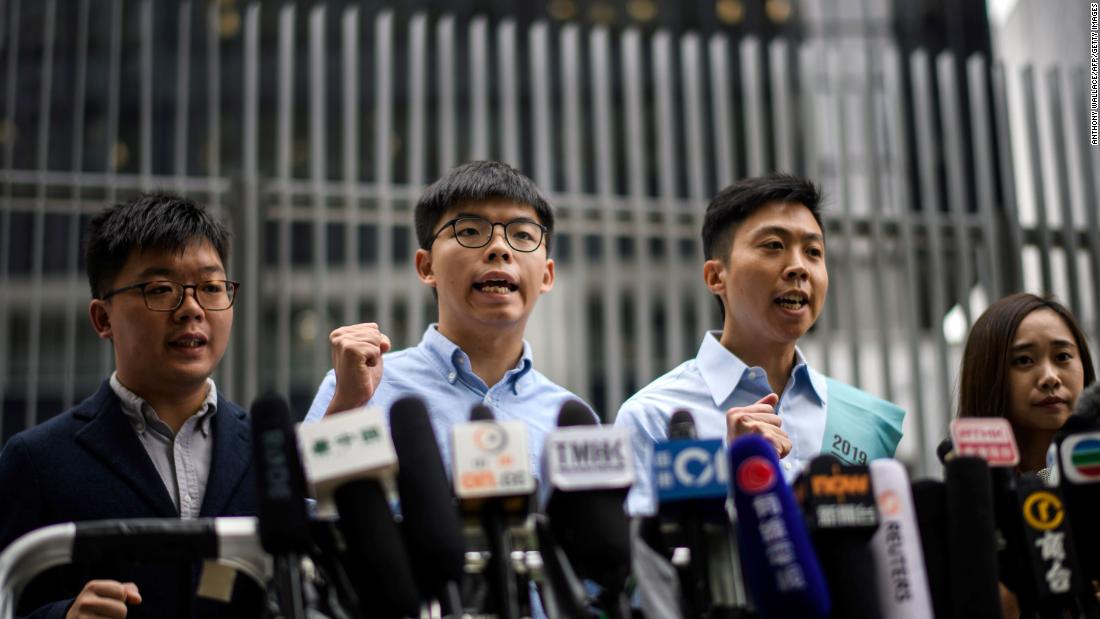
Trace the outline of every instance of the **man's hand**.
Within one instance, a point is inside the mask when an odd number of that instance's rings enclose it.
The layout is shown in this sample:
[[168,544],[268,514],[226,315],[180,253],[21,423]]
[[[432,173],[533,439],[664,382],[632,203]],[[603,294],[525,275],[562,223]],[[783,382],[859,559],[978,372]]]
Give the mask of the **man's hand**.
[[380,331],[376,323],[362,323],[338,328],[330,333],[330,341],[336,384],[334,395],[326,411],[326,415],[359,407],[371,399],[381,380],[383,372],[383,362],[382,355],[391,349],[390,339]]
[[133,582],[122,583],[114,580],[92,580],[86,584],[66,614],[66,619],[103,618],[125,618],[128,610],[127,604],[140,604],[142,599],[137,587]]
[[730,442],[741,436],[749,434],[758,434],[770,443],[777,451],[780,458],[785,457],[791,450],[793,445],[785,431],[781,429],[781,419],[774,411],[774,406],[778,403],[779,397],[773,393],[746,407],[733,407],[726,412],[727,430],[727,437]]

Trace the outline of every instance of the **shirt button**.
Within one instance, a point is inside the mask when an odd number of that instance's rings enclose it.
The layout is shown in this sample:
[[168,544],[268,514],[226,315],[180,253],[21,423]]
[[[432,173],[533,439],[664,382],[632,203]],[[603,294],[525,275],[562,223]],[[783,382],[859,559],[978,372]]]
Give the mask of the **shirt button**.
[[462,365],[464,363],[464,359],[460,357],[460,358],[457,359],[457,363],[460,365]]
[[783,461],[783,466],[786,471],[790,471],[792,467],[791,463],[788,461]]
[[484,397],[483,402],[483,403],[487,405],[491,404],[492,400],[490,394],[487,393]]
[[756,378],[756,374],[755,370],[750,370],[748,373],[748,375],[750,379],[754,379]]
[[456,373],[452,371],[448,375],[448,380],[452,382],[456,379]]

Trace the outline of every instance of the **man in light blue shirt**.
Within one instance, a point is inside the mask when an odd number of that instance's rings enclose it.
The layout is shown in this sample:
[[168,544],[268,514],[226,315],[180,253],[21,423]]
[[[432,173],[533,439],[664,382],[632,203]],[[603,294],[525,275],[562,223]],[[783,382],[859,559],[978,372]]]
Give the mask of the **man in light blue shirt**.
[[650,515],[657,511],[651,471],[653,443],[667,439],[668,422],[674,410],[685,409],[693,413],[698,437],[734,439],[745,434],[759,434],[776,448],[789,481],[816,455],[829,452],[844,461],[861,464],[880,457],[892,457],[900,439],[903,412],[899,407],[814,371],[796,345],[820,315],[828,287],[824,234],[819,215],[820,192],[810,181],[789,175],[775,174],[743,180],[721,191],[708,206],[702,232],[706,261],[702,272],[707,286],[718,298],[723,310],[723,330],[706,333],[697,355],[645,387],[621,406],[615,424],[631,430],[637,475],[627,502],[631,514]]
[[488,405],[498,419],[525,421],[529,430],[529,451],[536,476],[546,434],[555,426],[562,403],[577,397],[533,369],[530,348],[522,336],[538,297],[551,289],[554,281],[554,261],[548,257],[554,222],[552,209],[530,179],[504,163],[477,160],[457,167],[426,189],[415,208],[415,226],[420,246],[414,258],[419,279],[436,292],[440,321],[427,327],[419,346],[390,353],[390,342],[374,322],[342,327],[330,334],[334,367],[325,377],[307,415],[307,422],[369,403],[387,412],[396,400],[413,395],[425,401],[445,466],[451,467],[450,428],[467,420],[474,404]]

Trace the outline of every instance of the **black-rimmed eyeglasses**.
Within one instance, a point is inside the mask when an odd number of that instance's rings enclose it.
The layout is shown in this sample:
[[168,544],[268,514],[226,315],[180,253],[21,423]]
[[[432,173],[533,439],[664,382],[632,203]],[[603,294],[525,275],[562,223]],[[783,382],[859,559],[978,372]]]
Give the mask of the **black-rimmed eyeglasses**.
[[535,251],[542,243],[546,227],[536,222],[526,219],[517,219],[506,223],[492,222],[480,217],[464,216],[446,222],[436,233],[428,245],[429,249],[439,235],[450,227],[453,231],[454,237],[461,246],[469,248],[482,248],[490,243],[495,226],[501,226],[504,231],[504,236],[508,245],[517,252],[528,253]]
[[133,284],[109,291],[101,296],[100,300],[105,300],[119,293],[134,289],[140,290],[147,308],[153,311],[170,312],[181,306],[187,288],[194,289],[196,302],[206,311],[220,311],[229,309],[233,305],[240,283],[228,280],[207,280],[197,284],[184,284],[168,280],[156,280]]

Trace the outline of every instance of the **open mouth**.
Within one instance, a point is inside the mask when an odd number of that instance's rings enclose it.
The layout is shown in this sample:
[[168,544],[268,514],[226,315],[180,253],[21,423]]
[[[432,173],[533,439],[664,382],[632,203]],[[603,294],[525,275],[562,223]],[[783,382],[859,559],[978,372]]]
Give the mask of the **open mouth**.
[[797,310],[808,304],[808,298],[806,295],[798,293],[789,293],[776,298],[773,302],[781,307],[781,308],[791,310]]
[[195,349],[203,347],[207,344],[207,339],[203,336],[195,334],[197,335],[185,335],[170,341],[169,345],[174,348],[187,349]]
[[518,285],[509,281],[500,279],[488,279],[473,283],[474,288],[482,292],[493,294],[507,294],[518,290]]

